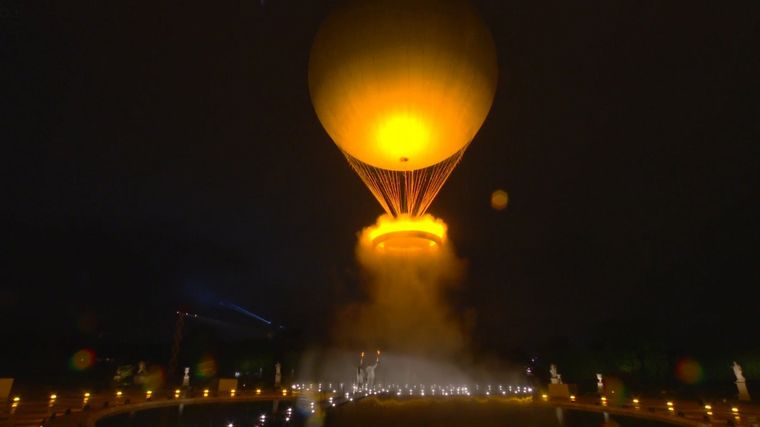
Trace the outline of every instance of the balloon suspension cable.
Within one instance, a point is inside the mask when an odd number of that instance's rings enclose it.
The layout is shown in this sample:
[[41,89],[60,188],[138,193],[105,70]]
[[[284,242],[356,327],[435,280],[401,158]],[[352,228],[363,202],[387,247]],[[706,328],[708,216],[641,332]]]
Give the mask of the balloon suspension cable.
[[440,163],[418,170],[400,171],[377,168],[361,161],[344,152],[345,156],[352,167],[358,174],[362,180],[387,213],[395,217],[405,214],[415,217],[424,215],[447,179],[461,159],[468,145],[464,145],[459,151]]

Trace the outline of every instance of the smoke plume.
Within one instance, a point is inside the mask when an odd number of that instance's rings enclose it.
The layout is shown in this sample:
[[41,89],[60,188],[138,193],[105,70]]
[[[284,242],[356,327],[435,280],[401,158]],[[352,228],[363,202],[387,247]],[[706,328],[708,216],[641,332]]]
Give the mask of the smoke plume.
[[335,330],[335,339],[344,346],[371,349],[379,349],[397,354],[434,359],[449,359],[463,356],[467,346],[466,338],[459,321],[449,309],[446,300],[447,291],[459,283],[463,274],[463,262],[456,257],[450,245],[445,241],[434,250],[385,252],[375,250],[361,235],[356,252],[358,262],[363,272],[363,284],[367,299],[346,308],[340,315]]

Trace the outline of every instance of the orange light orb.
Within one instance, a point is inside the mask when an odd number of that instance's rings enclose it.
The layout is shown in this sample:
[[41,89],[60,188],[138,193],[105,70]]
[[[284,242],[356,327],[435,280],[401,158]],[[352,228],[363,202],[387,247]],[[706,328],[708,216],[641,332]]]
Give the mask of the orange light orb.
[[371,166],[392,171],[412,171],[438,164],[458,154],[470,143],[485,119],[492,104],[497,82],[497,62],[494,43],[489,31],[472,7],[464,0],[367,0],[353,2],[335,11],[322,25],[312,47],[309,64],[309,87],[312,101],[319,119],[335,143],[348,155]]
[[491,196],[491,205],[493,209],[498,210],[502,210],[506,208],[508,204],[509,200],[508,194],[505,190],[498,189],[493,192]]

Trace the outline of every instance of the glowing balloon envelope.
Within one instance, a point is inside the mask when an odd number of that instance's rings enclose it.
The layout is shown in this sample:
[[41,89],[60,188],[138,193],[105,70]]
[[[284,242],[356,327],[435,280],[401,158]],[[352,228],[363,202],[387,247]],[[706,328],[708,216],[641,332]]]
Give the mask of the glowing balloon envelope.
[[489,31],[472,7],[463,0],[367,0],[354,2],[336,10],[322,25],[312,47],[309,64],[309,88],[314,108],[325,129],[378,200],[389,214],[419,216],[425,212],[484,121],[492,104],[497,81],[497,63],[494,44]]

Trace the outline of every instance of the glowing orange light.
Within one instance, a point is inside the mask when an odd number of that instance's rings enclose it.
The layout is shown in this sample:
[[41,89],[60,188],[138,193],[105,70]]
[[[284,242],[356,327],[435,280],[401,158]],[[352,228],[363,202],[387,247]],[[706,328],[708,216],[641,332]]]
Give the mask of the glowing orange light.
[[491,205],[493,209],[498,210],[502,210],[506,208],[508,204],[509,200],[508,195],[504,190],[499,190],[494,191],[491,196]]
[[417,158],[419,153],[424,152],[431,142],[430,130],[427,125],[417,118],[404,114],[396,114],[379,123],[376,133],[377,146],[380,151],[388,154],[391,158],[395,158],[402,162],[408,162],[410,158]]
[[258,387],[255,391],[256,395],[260,395],[261,393],[261,389],[259,388]]
[[381,251],[416,251],[433,249],[443,244],[446,239],[446,226],[442,220],[434,218],[430,215],[425,215],[421,217],[411,217],[405,214],[395,219],[387,214],[379,217],[375,225],[365,229],[362,235],[363,242],[371,247]]

